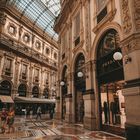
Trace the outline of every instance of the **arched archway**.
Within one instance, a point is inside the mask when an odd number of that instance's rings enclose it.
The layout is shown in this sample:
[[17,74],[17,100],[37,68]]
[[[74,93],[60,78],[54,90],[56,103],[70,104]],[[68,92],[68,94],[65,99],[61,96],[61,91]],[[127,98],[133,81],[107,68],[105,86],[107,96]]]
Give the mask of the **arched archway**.
[[1,82],[0,85],[0,95],[4,95],[11,96],[11,94],[12,86],[10,82],[6,80],[5,80]]
[[[113,29],[109,29],[103,34],[99,41],[99,43],[97,47],[97,79],[99,90],[100,113],[101,122],[101,125],[104,129],[104,125],[106,127],[110,127],[111,125],[115,126],[116,125],[121,127],[123,126],[124,128],[125,118],[124,99],[123,94],[122,96],[122,91],[121,89],[123,88],[124,80],[123,64],[122,60],[118,61],[115,61],[113,58],[114,53],[117,51],[121,52],[120,43],[120,39],[119,35],[117,31]],[[120,115],[120,111],[122,114],[124,115]]]
[[86,81],[84,76],[80,77],[78,77],[78,72],[82,72],[84,68],[85,64],[85,58],[83,54],[84,53],[79,53],[76,58],[75,60],[74,73],[74,82],[75,98],[75,115],[76,119],[75,117],[76,122],[83,122],[84,112],[84,106],[83,95],[86,89]]
[[33,97],[34,97],[38,98],[39,96],[39,87],[38,86],[34,86],[32,90],[32,93]]
[[20,84],[18,88],[18,92],[19,96],[27,97],[26,96],[27,92],[27,88],[25,84]]

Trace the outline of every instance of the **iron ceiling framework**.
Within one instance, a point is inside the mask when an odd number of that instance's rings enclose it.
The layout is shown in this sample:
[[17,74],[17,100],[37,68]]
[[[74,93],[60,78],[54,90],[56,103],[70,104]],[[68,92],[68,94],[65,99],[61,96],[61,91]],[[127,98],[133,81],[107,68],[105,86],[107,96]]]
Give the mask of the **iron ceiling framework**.
[[43,31],[48,33],[49,36],[56,40],[58,39],[58,34],[53,30],[53,26],[56,18],[59,14],[60,12],[60,0],[9,0],[8,3],[8,5],[13,7],[17,9],[21,14],[21,20],[23,16],[25,16],[30,19],[33,23],[34,27],[36,25],[40,27]]

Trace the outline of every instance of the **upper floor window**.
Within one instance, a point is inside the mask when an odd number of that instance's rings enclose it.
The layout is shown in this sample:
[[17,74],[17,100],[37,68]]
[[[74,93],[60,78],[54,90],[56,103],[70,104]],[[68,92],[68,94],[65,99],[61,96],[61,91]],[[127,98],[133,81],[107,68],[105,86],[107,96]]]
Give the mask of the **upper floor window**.
[[39,69],[35,69],[35,73],[34,74],[35,78],[35,82],[39,82]]
[[27,76],[27,65],[23,64],[22,67],[22,79],[26,80]]
[[97,23],[98,23],[103,20],[106,16],[108,11],[107,10],[107,4],[106,6],[107,2],[106,4],[107,0],[97,0],[97,14],[98,12],[97,17]]
[[50,49],[48,48],[46,48],[46,54],[50,55],[48,54],[50,54]]
[[79,37],[80,33],[80,11],[76,16],[74,20],[74,39],[77,39]]
[[105,5],[107,0],[97,0],[97,8],[99,12],[101,10],[101,8],[102,10]]
[[23,40],[25,43],[29,43],[30,39],[30,36],[28,34],[24,34],[23,39]]
[[12,35],[16,35],[17,31],[17,27],[13,24],[9,24],[8,29],[8,33]]
[[41,43],[38,41],[36,41],[35,45],[37,50],[40,50],[41,48]]
[[6,63],[5,70],[5,75],[11,76],[11,72],[12,68],[11,70],[12,64],[12,60],[8,58],[7,57],[6,61],[5,65]]
[[54,53],[54,58],[57,59],[57,53]]

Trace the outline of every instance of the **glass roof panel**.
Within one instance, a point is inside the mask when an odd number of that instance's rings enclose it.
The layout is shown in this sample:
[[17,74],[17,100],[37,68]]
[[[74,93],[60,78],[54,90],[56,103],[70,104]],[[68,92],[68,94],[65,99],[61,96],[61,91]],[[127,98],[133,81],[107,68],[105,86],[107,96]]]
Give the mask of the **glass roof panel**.
[[9,0],[9,5],[12,6],[18,10],[21,14],[21,19],[23,15],[24,16],[25,16],[31,20],[34,24],[35,25],[39,26],[43,31],[48,33],[48,35],[49,35],[56,40],[58,39],[58,36],[53,29],[53,26],[56,18],[60,12],[60,0]]

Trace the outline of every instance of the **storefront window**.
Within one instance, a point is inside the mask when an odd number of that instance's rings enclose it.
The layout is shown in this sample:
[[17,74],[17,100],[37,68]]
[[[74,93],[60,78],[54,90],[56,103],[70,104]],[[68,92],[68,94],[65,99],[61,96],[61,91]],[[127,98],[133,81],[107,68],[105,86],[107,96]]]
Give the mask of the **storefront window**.
[[126,119],[125,111],[125,107],[124,96],[122,94],[122,89],[123,83],[116,82],[118,83],[112,83],[104,85],[103,84],[100,88],[101,92],[101,100],[102,116],[102,123],[104,124],[120,126],[120,127],[124,128]]
[[118,34],[116,30],[112,29],[110,29],[104,34],[99,43],[98,50],[97,66],[98,80],[100,95],[100,111],[103,125],[110,125],[122,127],[124,128],[125,120],[126,122],[125,111],[125,107],[124,96],[122,95],[122,91],[124,83],[124,78],[123,65],[122,60],[118,61],[116,61],[113,59],[113,55],[116,51],[120,51],[121,53],[121,49],[119,45],[120,43],[120,39]]

